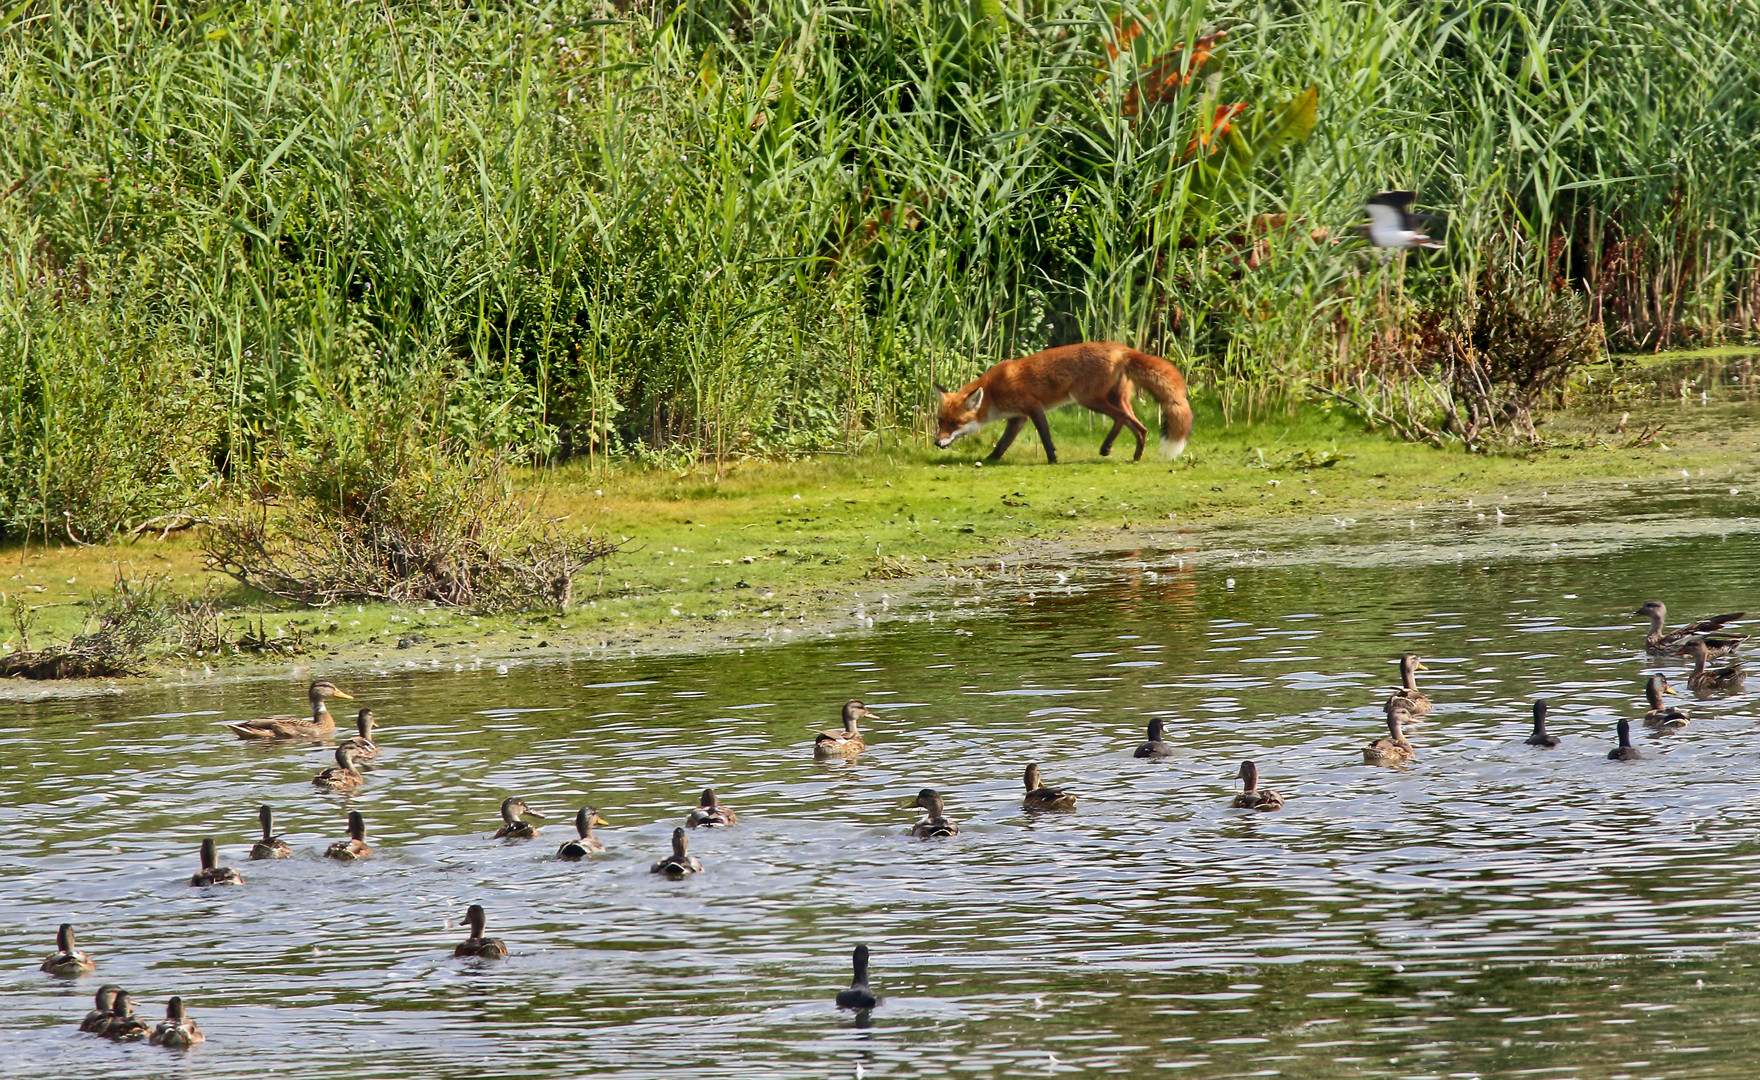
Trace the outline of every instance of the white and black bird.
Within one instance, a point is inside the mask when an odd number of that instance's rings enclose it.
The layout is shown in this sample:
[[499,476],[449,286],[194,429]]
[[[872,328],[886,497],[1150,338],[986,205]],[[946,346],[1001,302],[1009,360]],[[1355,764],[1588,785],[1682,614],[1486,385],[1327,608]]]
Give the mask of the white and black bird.
[[1440,249],[1444,246],[1421,229],[1423,222],[1441,220],[1435,216],[1412,214],[1409,209],[1417,197],[1412,191],[1390,191],[1380,193],[1369,199],[1364,208],[1371,222],[1362,230],[1372,244],[1378,248],[1391,249],[1419,248]]

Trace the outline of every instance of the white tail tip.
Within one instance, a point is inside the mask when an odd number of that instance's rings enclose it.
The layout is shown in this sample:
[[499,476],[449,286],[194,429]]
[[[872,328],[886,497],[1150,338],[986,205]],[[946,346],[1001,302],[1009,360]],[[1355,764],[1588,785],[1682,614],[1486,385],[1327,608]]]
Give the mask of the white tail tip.
[[1165,437],[1160,440],[1159,447],[1160,455],[1166,459],[1177,458],[1186,449],[1187,439],[1170,439]]

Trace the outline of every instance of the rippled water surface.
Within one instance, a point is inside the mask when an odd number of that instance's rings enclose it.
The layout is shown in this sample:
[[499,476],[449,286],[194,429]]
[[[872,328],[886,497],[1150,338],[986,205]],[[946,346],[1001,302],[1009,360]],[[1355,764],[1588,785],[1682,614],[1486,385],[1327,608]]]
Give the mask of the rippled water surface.
[[[323,1077],[606,1074],[782,1077],[1095,1074],[1223,1076],[1741,1076],[1757,1036],[1760,947],[1760,717],[1750,694],[1702,702],[1684,733],[1639,739],[1643,762],[1607,762],[1614,717],[1641,714],[1641,627],[1625,612],[1658,595],[1680,616],[1760,605],[1755,498],[1662,486],[1589,505],[1459,505],[1307,535],[1224,534],[1057,567],[995,565],[866,632],[742,653],[642,661],[583,661],[333,674],[381,719],[384,753],[357,797],[318,794],[310,784],[328,749],[235,743],[219,722],[298,708],[308,674],[137,687],[101,700],[0,706],[0,1071],[12,1075],[157,1076],[173,1057],[153,1046],[112,1046],[74,1030],[100,980],[125,984],[154,1018],[180,992],[211,1039],[176,1063],[180,1077],[242,1077],[297,1068]],[[1416,734],[1418,763],[1397,772],[1361,764],[1401,650],[1423,655],[1436,712]],[[703,786],[713,784],[742,817],[736,828],[692,835],[707,872],[678,883],[648,873]],[[809,740],[851,695],[876,708],[869,749],[856,763],[815,763]],[[855,942],[872,946],[883,1005],[866,1027],[831,1006]],[[100,961],[100,975],[65,985],[35,970],[65,918]],[[464,906],[480,901],[512,955],[501,963],[453,960]],[[608,854],[582,865],[552,858],[578,806],[601,807]],[[946,843],[909,840],[911,798],[935,786],[964,831]],[[1075,813],[1029,816],[1019,805],[1025,763],[1082,795]],[[1237,763],[1248,757],[1289,801],[1279,814],[1231,811]],[[493,841],[498,801],[515,793],[551,816],[537,841]],[[200,890],[186,884],[206,835],[248,879],[244,888]],[[364,813],[375,855],[351,866],[321,858],[352,807]],[[297,858],[247,862],[261,802],[275,806]],[[1548,753],[1523,745],[1532,697],[1549,697],[1562,746]],[[1171,760],[1138,762],[1130,754],[1150,717],[1167,719]]]

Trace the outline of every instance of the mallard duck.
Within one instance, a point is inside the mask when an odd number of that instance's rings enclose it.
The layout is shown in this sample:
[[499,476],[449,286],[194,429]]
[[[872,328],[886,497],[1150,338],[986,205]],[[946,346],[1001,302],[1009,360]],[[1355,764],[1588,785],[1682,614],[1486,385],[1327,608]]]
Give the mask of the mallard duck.
[[74,977],[95,971],[95,961],[86,953],[77,948],[72,923],[64,923],[59,926],[57,936],[57,950],[43,961],[40,970],[60,977]]
[[190,886],[195,887],[203,887],[225,885],[243,885],[243,878],[235,869],[216,865],[216,848],[212,838],[203,840],[200,850],[201,870],[190,878]]
[[738,819],[736,812],[731,808],[719,803],[714,788],[707,788],[701,793],[699,806],[688,815],[686,825],[691,828],[708,828],[729,826],[737,823]]
[[111,1013],[100,1032],[106,1038],[118,1041],[134,1041],[147,1037],[150,1031],[146,1023],[134,1015],[132,1006],[127,991],[118,989],[113,999]]
[[1646,698],[1650,707],[1642,720],[1646,728],[1672,730],[1687,726],[1690,721],[1690,715],[1677,707],[1665,705],[1662,698],[1663,692],[1674,693],[1662,674],[1653,674],[1646,681]]
[[1387,725],[1391,736],[1373,740],[1363,751],[1364,762],[1371,765],[1394,766],[1403,765],[1415,759],[1415,751],[1404,735],[1404,727],[1412,720],[1402,698],[1390,698],[1385,708]]
[[1642,755],[1635,747],[1631,745],[1629,721],[1623,717],[1618,719],[1616,726],[1618,745],[1607,754],[1608,759],[1619,761],[1630,761],[1642,759]]
[[1282,808],[1283,798],[1273,790],[1258,788],[1258,773],[1255,762],[1243,760],[1236,777],[1243,782],[1243,791],[1234,798],[1231,807],[1261,811],[1274,811]]
[[857,719],[878,719],[860,700],[852,699],[843,706],[842,715],[843,728],[817,732],[814,745],[814,753],[816,758],[842,758],[855,757],[864,751],[865,744],[857,725]]
[[676,827],[672,835],[672,850],[669,856],[653,864],[650,872],[676,878],[702,871],[702,865],[696,857],[689,855],[687,834],[684,828]]
[[239,739],[253,740],[327,738],[334,732],[335,724],[325,702],[330,698],[352,699],[350,695],[340,690],[328,680],[318,680],[311,684],[308,694],[312,709],[312,718],[308,720],[294,716],[277,716],[228,724]]
[[1160,760],[1173,754],[1173,748],[1163,740],[1164,722],[1160,717],[1151,718],[1147,727],[1147,740],[1136,748],[1133,758]]
[[346,744],[338,747],[335,753],[336,765],[327,767],[314,777],[312,782],[314,786],[327,791],[344,792],[353,792],[364,786],[365,778],[356,767],[353,752]]
[[249,856],[253,860],[289,858],[293,853],[291,846],[273,833],[273,821],[272,810],[267,804],[259,807],[259,818],[262,830],[262,838],[254,843]]
[[466,920],[471,932],[470,937],[456,946],[454,956],[493,959],[505,958],[508,954],[507,947],[501,939],[484,936],[486,918],[484,910],[480,904],[471,904],[467,910]]
[[120,992],[122,988],[114,984],[106,984],[98,989],[94,997],[95,1008],[89,1012],[80,1025],[79,1031],[99,1034],[111,1018],[113,1005],[116,994]]
[[342,861],[355,861],[370,855],[372,850],[365,840],[365,828],[363,816],[357,811],[350,811],[348,818],[348,827],[349,840],[332,843],[326,851],[326,857]]
[[1701,639],[1692,639],[1682,649],[1682,653],[1692,658],[1695,664],[1694,671],[1687,677],[1688,688],[1701,695],[1740,691],[1745,681],[1745,672],[1739,664],[1733,664],[1717,669],[1707,669],[1707,661],[1712,655],[1709,646]]
[[849,988],[838,992],[834,1001],[838,1008],[864,1011],[876,1008],[882,1000],[870,990],[868,983],[869,951],[867,945],[857,945],[853,953],[853,977]]
[[376,725],[374,714],[370,708],[362,708],[357,715],[357,735],[349,737],[338,744],[350,748],[357,761],[370,761],[378,756],[380,749],[370,736]]
[[1432,709],[1432,702],[1417,686],[1415,675],[1417,671],[1429,670],[1416,654],[1406,652],[1399,660],[1401,676],[1401,689],[1395,692],[1394,697],[1405,702],[1410,716],[1415,719],[1427,715]]
[[1646,651],[1653,655],[1667,655],[1679,653],[1688,640],[1697,638],[1705,642],[1711,656],[1720,656],[1735,649],[1747,635],[1717,632],[1727,624],[1743,618],[1744,611],[1713,616],[1691,622],[1673,630],[1665,632],[1666,606],[1661,600],[1649,600],[1632,613],[1649,618],[1651,624],[1645,639]]
[[584,807],[577,812],[575,819],[578,838],[566,842],[559,847],[558,858],[569,861],[578,861],[591,854],[605,851],[605,845],[591,833],[593,826],[607,824],[592,807]]
[[1030,811],[1060,811],[1073,809],[1077,801],[1076,794],[1065,789],[1042,786],[1039,765],[1029,763],[1023,776],[1025,791],[1023,799],[1023,808]]
[[197,1024],[186,1016],[183,1002],[180,996],[172,996],[167,1003],[166,1019],[155,1027],[150,1037],[151,1044],[179,1049],[186,1048],[205,1041],[205,1037]]
[[498,839],[531,839],[541,834],[538,828],[523,820],[522,815],[528,814],[534,817],[547,820],[547,816],[530,808],[521,798],[509,797],[501,803],[500,812],[503,824],[493,835]]
[[945,816],[942,797],[934,789],[921,789],[913,804],[924,809],[928,816],[913,827],[910,834],[913,838],[926,839],[936,839],[956,836],[959,830],[958,825]]
[[1537,699],[1532,705],[1533,731],[1525,741],[1529,745],[1551,748],[1559,745],[1559,739],[1548,734],[1546,727],[1546,719],[1548,711],[1548,703],[1542,699]]

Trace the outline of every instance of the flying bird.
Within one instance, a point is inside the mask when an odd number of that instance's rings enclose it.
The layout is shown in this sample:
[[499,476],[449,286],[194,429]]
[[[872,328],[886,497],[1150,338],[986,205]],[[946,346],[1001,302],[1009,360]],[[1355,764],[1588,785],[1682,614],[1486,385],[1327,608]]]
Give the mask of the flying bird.
[[1426,221],[1440,220],[1432,215],[1415,215],[1409,211],[1416,197],[1412,191],[1391,191],[1380,193],[1370,198],[1364,208],[1370,219],[1370,224],[1363,230],[1373,246],[1389,249],[1417,248],[1440,249],[1444,246],[1419,228]]

